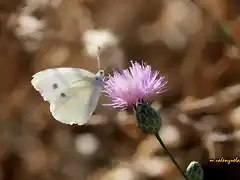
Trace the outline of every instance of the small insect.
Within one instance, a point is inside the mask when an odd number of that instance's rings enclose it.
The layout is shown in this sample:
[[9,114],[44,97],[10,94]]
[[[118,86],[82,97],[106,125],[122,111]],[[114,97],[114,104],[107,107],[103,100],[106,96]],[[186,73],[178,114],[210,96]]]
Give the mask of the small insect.
[[[39,91],[44,100],[50,102],[50,110],[54,118],[59,121],[66,124],[75,124],[82,125],[87,122],[92,114],[96,108],[100,96],[103,89],[104,70],[100,70],[95,74],[86,70],[82,69],[74,68],[66,68],[62,67],[64,68],[47,69],[34,74],[31,82],[34,88]],[[100,69],[100,59],[97,55],[98,69]],[[69,98],[63,98],[67,96]]]

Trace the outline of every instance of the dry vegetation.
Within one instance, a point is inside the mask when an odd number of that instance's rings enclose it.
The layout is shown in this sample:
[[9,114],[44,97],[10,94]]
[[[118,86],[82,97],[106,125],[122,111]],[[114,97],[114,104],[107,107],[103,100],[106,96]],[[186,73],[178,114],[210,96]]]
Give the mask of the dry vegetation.
[[[183,169],[194,160],[206,165],[209,158],[223,157],[228,158],[240,156],[240,24],[240,0],[129,0],[59,0],[0,0],[0,80],[1,84],[0,95],[1,102],[0,106],[0,180],[143,180],[178,180],[182,179],[178,171],[164,154],[162,149],[154,137],[143,134],[137,128],[132,112],[118,112],[99,105],[89,125],[81,127],[64,125],[52,119],[48,106],[30,84],[31,76],[38,71],[48,68],[65,66],[82,68],[95,72],[97,68],[95,54],[95,49],[99,44],[102,49],[101,58],[103,67],[109,67],[107,73],[111,73],[113,68],[129,66],[129,60],[143,60],[168,77],[168,91],[158,97],[153,106],[161,111],[163,126],[159,133],[164,141]],[[227,24],[230,34],[221,30],[220,24]],[[239,175],[236,169],[236,175],[228,173],[229,179],[238,179]],[[96,30],[99,34],[105,33],[103,39],[98,39],[98,34],[91,30]],[[105,103],[106,99],[102,98],[100,104]],[[108,34],[108,29],[112,34]]]

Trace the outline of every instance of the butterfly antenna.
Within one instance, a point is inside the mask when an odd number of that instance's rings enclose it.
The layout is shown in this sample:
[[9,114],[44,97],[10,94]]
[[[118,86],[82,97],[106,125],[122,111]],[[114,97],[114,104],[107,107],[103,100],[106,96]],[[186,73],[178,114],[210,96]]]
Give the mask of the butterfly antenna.
[[100,71],[100,47],[98,47],[97,62],[98,60],[98,68]]

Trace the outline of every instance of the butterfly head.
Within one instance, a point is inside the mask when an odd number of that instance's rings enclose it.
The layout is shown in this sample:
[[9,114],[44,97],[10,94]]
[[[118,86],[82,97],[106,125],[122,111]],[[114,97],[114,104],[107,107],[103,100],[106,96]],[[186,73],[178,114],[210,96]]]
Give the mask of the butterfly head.
[[104,76],[104,70],[100,70],[96,73],[96,77],[99,79],[103,80]]
[[95,82],[100,85],[103,86],[104,84],[104,70],[100,70],[96,73],[96,77]]

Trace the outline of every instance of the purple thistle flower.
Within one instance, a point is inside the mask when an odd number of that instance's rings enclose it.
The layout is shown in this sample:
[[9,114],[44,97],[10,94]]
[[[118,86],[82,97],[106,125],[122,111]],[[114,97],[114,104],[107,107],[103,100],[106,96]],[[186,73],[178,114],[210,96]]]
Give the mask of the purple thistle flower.
[[131,66],[129,69],[121,70],[120,72],[114,71],[113,76],[109,76],[105,83],[105,92],[112,102],[111,104],[104,104],[107,106],[111,106],[115,108],[125,109],[129,107],[133,107],[133,106],[138,104],[138,102],[149,96],[163,92],[165,88],[167,81],[165,81],[165,77],[163,76],[158,77],[159,72],[155,71],[152,71],[151,67],[145,63],[143,61],[141,66],[138,62],[133,63],[131,60]]
[[[114,108],[118,108],[125,109],[129,107],[134,107],[134,110],[138,126],[142,131],[143,133],[154,134],[158,141],[162,146],[166,154],[168,154],[172,161],[181,173],[186,180],[188,179],[187,177],[166,147],[164,143],[158,133],[162,125],[160,111],[157,111],[150,106],[152,105],[145,101],[146,97],[161,93],[166,87],[167,81],[165,81],[165,77],[163,76],[158,77],[158,71],[152,71],[151,66],[147,65],[148,64],[142,62],[142,65],[136,62],[135,63],[131,62],[132,66],[128,69],[122,70],[119,72],[114,71],[113,76],[108,77],[108,78],[105,82],[105,92],[112,102],[111,104],[106,104],[109,106],[113,106]],[[187,171],[188,175],[192,177],[202,178],[201,169],[200,170],[196,164],[195,167],[199,169],[194,168]],[[194,170],[200,172],[195,173]]]

